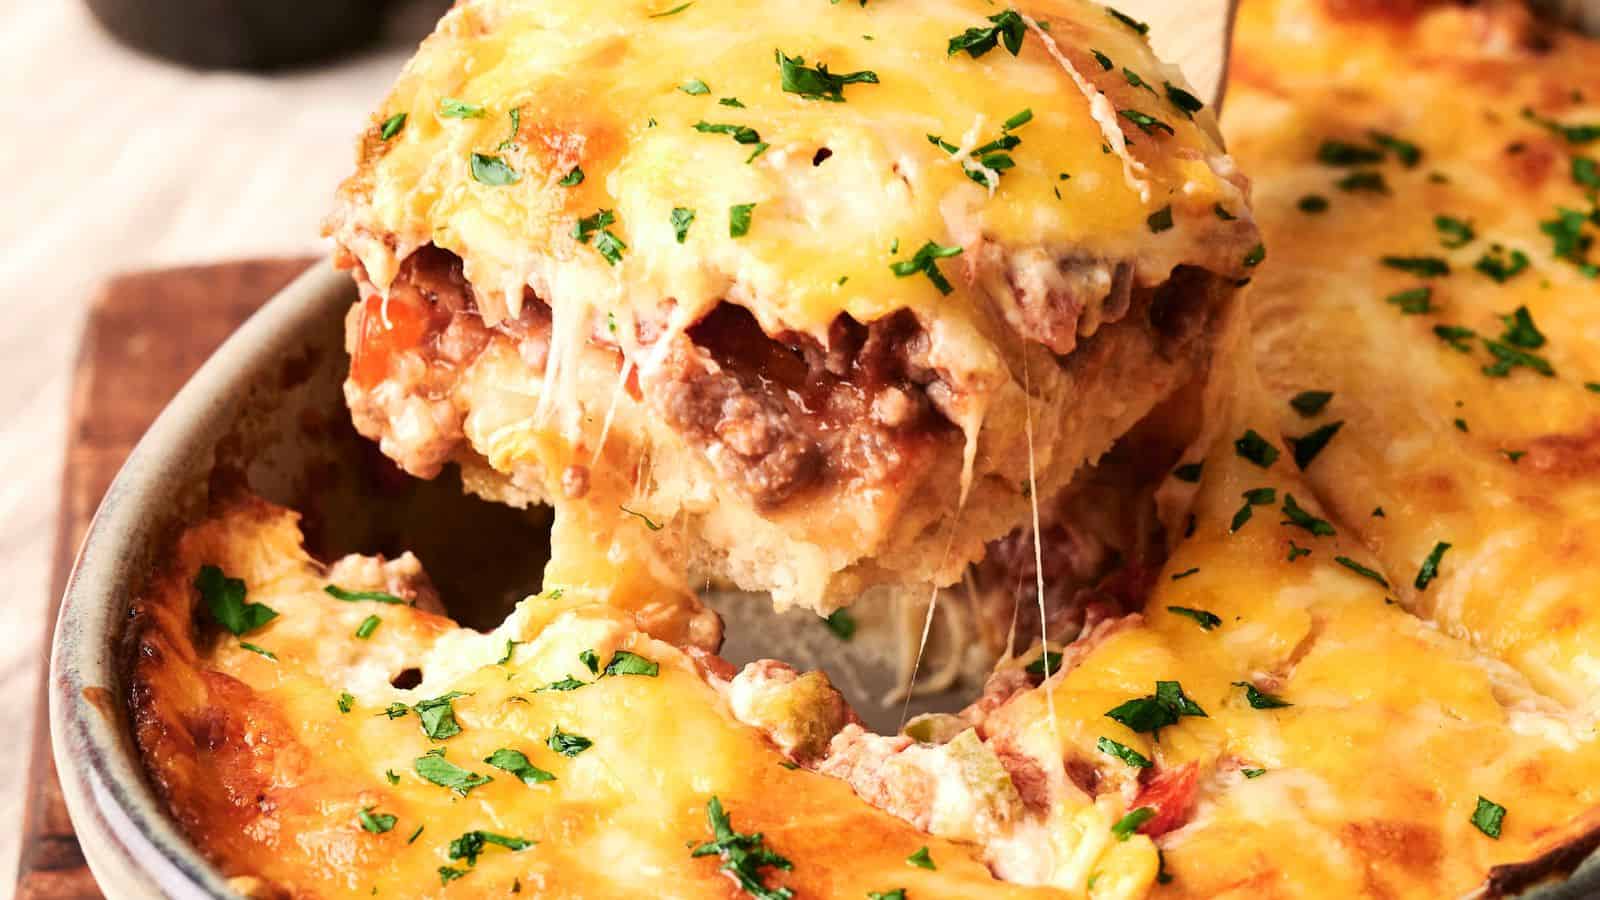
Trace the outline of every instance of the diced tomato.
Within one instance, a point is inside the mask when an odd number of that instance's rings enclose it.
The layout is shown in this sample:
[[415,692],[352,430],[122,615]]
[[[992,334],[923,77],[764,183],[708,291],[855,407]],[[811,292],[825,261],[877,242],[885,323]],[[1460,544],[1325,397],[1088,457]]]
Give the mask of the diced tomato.
[[383,298],[373,293],[364,300],[362,309],[359,336],[352,359],[351,374],[356,383],[364,388],[370,388],[388,376],[393,355],[419,345],[428,331],[427,312],[408,303],[391,298],[385,311]]
[[1131,808],[1148,807],[1155,810],[1155,815],[1138,828],[1138,833],[1156,837],[1185,825],[1193,810],[1197,792],[1198,766],[1195,762],[1178,767],[1159,771],[1143,785]]

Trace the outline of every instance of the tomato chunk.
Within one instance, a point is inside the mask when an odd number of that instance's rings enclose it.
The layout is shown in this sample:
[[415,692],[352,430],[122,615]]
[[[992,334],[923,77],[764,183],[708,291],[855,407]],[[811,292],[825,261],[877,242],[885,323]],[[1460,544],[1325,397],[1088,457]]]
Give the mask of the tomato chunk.
[[426,311],[394,298],[389,299],[386,311],[384,299],[375,293],[365,298],[360,314],[359,337],[352,357],[351,376],[362,388],[370,388],[389,376],[394,355],[420,345],[427,332],[430,321]]
[[1180,767],[1162,770],[1151,777],[1142,787],[1131,808],[1150,807],[1156,813],[1138,829],[1138,833],[1156,837],[1185,825],[1192,812],[1197,792],[1198,766],[1195,762]]

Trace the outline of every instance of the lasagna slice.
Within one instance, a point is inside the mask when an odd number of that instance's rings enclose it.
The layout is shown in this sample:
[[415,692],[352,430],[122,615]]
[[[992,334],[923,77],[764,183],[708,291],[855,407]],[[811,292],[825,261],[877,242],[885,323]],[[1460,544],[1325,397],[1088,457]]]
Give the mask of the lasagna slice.
[[1140,22],[1092,3],[1056,0],[1000,9],[984,2],[804,5],[705,0],[679,7],[639,0],[571,4],[536,0],[471,0],[457,4],[420,48],[361,140],[359,170],[343,186],[328,231],[361,290],[347,322],[352,364],[346,393],[357,427],[410,473],[428,478],[454,462],[471,490],[514,504],[554,504],[558,526],[600,546],[629,544],[640,568],[771,592],[778,603],[829,611],[874,584],[951,584],[988,543],[1027,521],[1032,499],[1053,497],[1158,405],[1204,374],[1237,285],[1260,255],[1242,178],[1222,151],[1212,114],[1149,49]]
[[1265,0],[1244,7],[1229,114],[1230,138],[1257,181],[1257,206],[1272,257],[1260,268],[1252,298],[1257,359],[1280,414],[1278,428],[1295,440],[1293,458],[1344,531],[1368,547],[1392,574],[1389,596],[1425,619],[1516,669],[1543,693],[1593,721],[1600,711],[1595,650],[1600,643],[1600,374],[1600,218],[1596,150],[1600,132],[1600,44],[1535,20],[1521,4],[1419,4],[1406,16],[1359,14],[1362,5]]

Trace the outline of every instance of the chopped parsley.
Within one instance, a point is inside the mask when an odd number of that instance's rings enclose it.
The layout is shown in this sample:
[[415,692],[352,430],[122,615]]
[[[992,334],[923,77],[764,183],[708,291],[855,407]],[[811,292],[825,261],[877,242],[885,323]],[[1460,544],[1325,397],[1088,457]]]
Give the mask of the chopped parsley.
[[364,640],[369,639],[373,633],[377,630],[382,621],[380,617],[376,615],[369,615],[360,623],[354,633],[355,638]]
[[1382,264],[1388,267],[1426,278],[1448,276],[1451,270],[1448,262],[1442,258],[1430,256],[1400,256],[1388,255],[1381,258]]
[[685,2],[673,7],[660,12],[647,15],[647,18],[662,18],[671,16],[681,12],[693,5],[694,0],[689,0],[689,2]]
[[621,261],[622,252],[628,246],[610,230],[609,226],[616,222],[614,211],[607,209],[601,209],[594,214],[578,219],[571,233],[572,238],[583,244],[591,244],[611,266]]
[[910,865],[929,870],[937,870],[936,865],[931,857],[928,847],[924,846],[908,857],[905,861]]
[[456,879],[464,876],[468,874],[467,870],[446,866],[441,866],[437,868],[437,872],[440,878],[440,884],[443,886]]
[[1600,225],[1600,207],[1594,212],[1586,214],[1580,211],[1558,207],[1556,219],[1540,222],[1540,231],[1552,239],[1553,245],[1552,252],[1555,257],[1572,263],[1578,267],[1581,275],[1591,278],[1600,277],[1600,264],[1590,263],[1588,254],[1594,243],[1594,236],[1583,233],[1585,224],[1592,221]]
[[1032,121],[1033,115],[1031,108],[1024,108],[1024,109],[1010,117],[1002,123],[1002,130],[1008,132],[1016,129]]
[[1425,314],[1432,311],[1432,288],[1424,286],[1400,291],[1385,298],[1385,302],[1397,306],[1403,314],[1412,315]]
[[693,126],[697,132],[712,134],[725,134],[731,136],[736,143],[748,145],[761,143],[759,132],[747,126],[724,123],[711,123],[701,120]]
[[364,807],[358,813],[358,820],[362,828],[368,832],[378,834],[390,832],[398,821],[396,816],[388,814],[371,812],[376,807]]
[[891,264],[890,268],[897,277],[909,277],[919,273],[924,273],[941,293],[947,295],[954,290],[937,266],[937,260],[956,256],[962,254],[962,248],[958,246],[941,246],[930,240],[921,247],[910,260],[903,260]]
[[735,831],[718,798],[714,796],[707,803],[707,819],[713,838],[692,849],[691,857],[718,856],[723,860],[720,870],[726,874],[744,891],[759,900],[791,900],[794,891],[786,887],[770,888],[766,886],[762,869],[774,868],[786,871],[793,870],[792,862],[765,846],[762,833],[745,834]]
[[719,105],[735,108],[745,108],[745,105],[735,97],[725,97],[718,100]]
[[843,87],[849,84],[878,84],[880,79],[871,69],[842,74],[829,73],[826,63],[807,68],[803,57],[789,57],[777,49],[775,57],[780,69],[781,88],[783,92],[796,94],[807,99],[844,102]]
[[670,215],[670,221],[678,244],[683,244],[686,240],[687,235],[696,215],[694,210],[675,206]]
[[1477,260],[1474,267],[1477,271],[1488,276],[1498,283],[1505,283],[1528,268],[1531,260],[1523,251],[1514,249],[1508,251],[1503,245],[1496,244]]
[[598,657],[592,649],[586,649],[578,654],[580,661],[594,674],[598,674],[599,670]]
[[1320,145],[1317,152],[1317,160],[1325,165],[1343,167],[1379,164],[1384,158],[1383,151],[1365,146],[1337,140],[1325,140]]
[[1130,766],[1136,768],[1149,768],[1154,765],[1151,760],[1134,750],[1121,743],[1103,736],[1098,738],[1096,746],[1099,751],[1115,757]]
[[1149,25],[1133,18],[1113,8],[1107,7],[1106,11],[1113,18],[1133,30],[1140,35],[1147,35],[1149,31]]
[[1477,800],[1476,808],[1470,818],[1471,823],[1481,832],[1490,838],[1499,839],[1502,833],[1502,824],[1507,811],[1505,807],[1479,796]]
[[1162,130],[1168,134],[1175,134],[1175,130],[1168,124],[1152,116],[1141,111],[1130,109],[1118,110],[1119,115],[1131,122],[1145,134],[1150,135]]
[[643,513],[635,511],[626,507],[619,506],[619,510],[628,515],[638,518],[645,526],[649,531],[659,531],[664,527],[661,523],[657,523],[648,516]]
[[1204,108],[1204,103],[1191,93],[1168,82],[1164,82],[1164,89],[1168,100],[1188,118],[1192,118],[1193,114],[1200,111]]
[[603,671],[602,677],[609,676],[635,675],[651,677],[656,677],[659,672],[659,665],[655,662],[626,650],[617,650]]
[[907,900],[905,889],[898,888],[893,890],[881,892],[877,891],[871,891],[867,892],[867,896],[868,900]]
[[1260,777],[1268,771],[1263,768],[1243,768],[1239,771],[1248,779],[1252,779]]
[[1148,216],[1147,221],[1148,227],[1152,233],[1161,233],[1174,228],[1173,211],[1170,204]]
[[1574,156],[1571,162],[1571,177],[1576,184],[1590,190],[1600,191],[1600,162],[1588,157]]
[[505,150],[515,145],[518,136],[520,132],[520,124],[521,112],[520,108],[513,108],[509,111],[510,129],[508,136],[495,148],[498,150]]
[[1047,677],[1052,673],[1060,670],[1063,657],[1061,653],[1047,650],[1024,667],[1027,673],[1034,676]]
[[1291,540],[1289,543],[1289,548],[1287,556],[1287,561],[1291,563],[1295,562],[1299,557],[1310,555],[1311,550],[1307,548],[1302,548],[1297,545]]
[[1269,693],[1261,691],[1248,681],[1232,682],[1233,686],[1244,688],[1247,702],[1253,709],[1273,709],[1293,706],[1289,702]]
[[1446,324],[1433,326],[1433,334],[1447,343],[1454,349],[1460,352],[1471,353],[1471,346],[1468,340],[1477,336],[1476,332],[1466,327]]
[[414,760],[414,769],[418,775],[428,781],[451,790],[462,796],[466,796],[472,789],[493,781],[491,777],[481,775],[459,767],[444,758],[444,747],[439,747]]
[[1329,207],[1329,202],[1326,197],[1318,194],[1309,194],[1300,198],[1296,206],[1302,212],[1309,214],[1320,214],[1326,212]]
[[1244,501],[1231,521],[1229,529],[1230,534],[1236,533],[1253,518],[1253,507],[1259,505],[1268,505],[1275,502],[1276,492],[1274,488],[1267,487],[1248,490],[1242,493]]
[[1360,576],[1372,580],[1386,589],[1390,587],[1386,579],[1378,572],[1346,556],[1335,556],[1334,561]]
[[354,706],[355,698],[353,695],[347,692],[341,692],[337,699],[337,707],[341,713],[349,713]]
[[732,205],[729,210],[729,231],[730,237],[737,238],[745,236],[750,229],[755,203]]
[[331,584],[324,587],[324,592],[337,599],[346,602],[357,602],[368,601],[388,604],[405,605],[409,601],[390,593],[379,591],[350,591]]
[[453,700],[466,695],[459,692],[452,691],[438,697],[421,701],[413,707],[417,714],[424,732],[432,740],[443,740],[461,733],[462,729],[454,718]]
[[1291,406],[1301,417],[1313,417],[1322,411],[1333,396],[1333,392],[1317,390],[1308,390],[1296,394],[1290,401]]
[[1303,471],[1309,466],[1343,426],[1343,420],[1326,424],[1300,437],[1288,439],[1296,466]]
[[1446,249],[1454,249],[1466,246],[1476,240],[1476,232],[1470,222],[1445,215],[1437,215],[1434,220],[1435,228],[1439,232],[1441,243]]
[[1438,575],[1438,567],[1444,555],[1453,545],[1446,542],[1438,542],[1423,561],[1414,582],[1415,588],[1420,591],[1425,590],[1428,586]]
[[568,676],[557,681],[551,682],[534,690],[535,693],[548,692],[566,692],[579,689],[589,683]]
[[1245,254],[1242,261],[1244,266],[1248,268],[1252,268],[1257,266],[1266,259],[1266,249],[1264,244],[1259,243]]
[[1523,117],[1566,139],[1570,144],[1585,144],[1600,141],[1600,123],[1569,125],[1537,115],[1531,108],[1524,108]]
[[1357,171],[1343,177],[1335,183],[1335,187],[1348,193],[1365,192],[1383,194],[1391,193],[1388,183],[1382,173],[1374,171]]
[[824,624],[839,640],[850,641],[853,637],[857,629],[857,622],[847,609],[839,609],[823,619]]
[[1234,444],[1237,455],[1264,469],[1272,466],[1279,456],[1279,450],[1267,441],[1253,429],[1248,429]]
[[1301,528],[1316,536],[1333,536],[1335,531],[1332,525],[1324,519],[1318,518],[1305,511],[1297,502],[1292,494],[1286,493],[1282,510],[1287,518],[1281,523]]
[[1213,205],[1213,211],[1217,218],[1222,221],[1234,221],[1239,218],[1230,212],[1219,202]]
[[1123,75],[1128,84],[1134,87],[1143,89],[1155,95],[1155,90],[1137,73],[1127,67],[1123,67]]
[[1176,606],[1167,606],[1168,611],[1194,620],[1202,629],[1208,631],[1219,627],[1222,623],[1222,618],[1206,610]]
[[450,860],[465,859],[469,866],[475,866],[478,856],[483,853],[486,845],[491,844],[503,847],[511,851],[520,851],[535,845],[536,841],[505,836],[481,830],[472,830],[451,841],[448,850]]
[[711,90],[707,84],[703,80],[697,79],[691,79],[679,85],[677,89],[684,93],[693,96],[709,94]]
[[1142,826],[1156,815],[1156,811],[1150,807],[1138,807],[1125,815],[1112,826],[1112,832],[1119,841],[1126,841]]
[[482,118],[485,114],[485,109],[480,105],[468,103],[454,98],[441,98],[439,110],[440,116],[448,118],[468,119]]
[[591,747],[593,743],[590,739],[580,735],[563,731],[557,724],[546,741],[547,746],[552,750],[564,756],[575,757]]
[[1405,167],[1412,168],[1418,165],[1423,157],[1423,152],[1418,145],[1384,132],[1374,130],[1369,132],[1369,136],[1376,145],[1395,155]]
[[1494,363],[1483,367],[1481,372],[1491,377],[1506,377],[1513,368],[1525,367],[1533,370],[1546,377],[1551,377],[1555,374],[1550,363],[1543,357],[1515,347],[1502,340],[1484,340],[1485,346],[1496,359]]
[[1106,712],[1106,716],[1138,733],[1157,733],[1161,728],[1175,725],[1183,716],[1207,717],[1205,711],[1185,695],[1179,682],[1173,681],[1157,681],[1155,694],[1129,700]]
[[1196,462],[1180,465],[1173,470],[1173,476],[1178,480],[1190,483],[1197,483],[1200,479],[1203,469],[1203,462]]
[[259,655],[275,662],[279,659],[275,653],[261,646],[248,642],[240,641],[239,645],[241,648]]
[[585,179],[585,174],[581,167],[575,165],[565,176],[558,181],[558,185],[564,187],[572,187],[581,184]]
[[1500,339],[1509,344],[1527,349],[1538,349],[1546,343],[1546,339],[1534,323],[1530,312],[1526,306],[1521,306],[1511,314],[1500,317],[1506,328]]
[[400,776],[391,769],[385,769],[385,779],[392,785],[398,785],[400,781]]
[[193,583],[201,595],[212,618],[235,636],[240,636],[263,627],[279,615],[276,611],[262,603],[246,602],[246,587],[243,580],[228,577],[216,566],[206,565],[201,567]]
[[522,177],[516,172],[499,156],[473,152],[470,156],[470,174],[475,181],[490,186],[507,186],[517,184]]
[[384,141],[390,140],[402,131],[408,118],[408,113],[400,112],[386,119],[381,126],[379,131],[380,139]]
[[1192,568],[1176,573],[1171,576],[1170,580],[1175,581],[1183,579],[1199,573],[1201,568],[1197,567],[1192,567]]
[[972,58],[980,57],[1002,44],[1011,55],[1015,56],[1019,54],[1027,29],[1026,23],[1017,11],[1009,9],[986,18],[992,23],[990,27],[972,27],[948,40],[947,55],[953,56],[965,50]]

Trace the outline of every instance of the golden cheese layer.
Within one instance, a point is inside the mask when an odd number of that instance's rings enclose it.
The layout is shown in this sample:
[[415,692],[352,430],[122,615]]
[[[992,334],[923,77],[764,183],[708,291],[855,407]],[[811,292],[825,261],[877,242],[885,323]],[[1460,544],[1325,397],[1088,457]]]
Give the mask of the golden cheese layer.
[[[1503,4],[1475,10],[1446,6],[1400,19],[1329,15],[1318,3],[1285,0],[1245,5],[1228,119],[1230,138],[1254,176],[1269,252],[1253,295],[1257,356],[1285,435],[1298,438],[1343,423],[1305,469],[1313,490],[1392,576],[1392,596],[1427,621],[1514,667],[1542,692],[1590,720],[1598,713],[1600,610],[1593,599],[1600,572],[1600,286],[1591,244],[1600,232],[1595,164],[1600,128],[1600,44],[1535,25],[1522,8]],[[1331,391],[1332,400],[1312,414],[1297,413],[1287,401],[1303,391]]]
[[[974,0],[818,6],[703,0],[677,10],[640,0],[610,0],[576,5],[535,0],[477,0],[457,4],[411,61],[362,142],[360,171],[345,186],[331,230],[380,289],[390,284],[403,257],[429,241],[460,256],[489,322],[520,310],[527,285],[556,310],[636,311],[653,320],[667,303],[674,328],[687,327],[730,296],[753,312],[770,333],[798,330],[821,336],[841,312],[866,323],[908,307],[961,331],[982,333],[980,301],[959,259],[943,264],[957,289],[946,297],[930,277],[899,277],[892,269],[928,241],[957,247],[985,239],[1012,248],[1042,247],[1087,258],[1138,259],[1143,283],[1158,283],[1180,261],[1232,272],[1253,240],[1241,188],[1216,139],[1212,115],[1173,98],[1182,76],[1154,58],[1140,32],[1095,4],[1070,0],[1022,4],[1001,24],[990,20],[1008,11]],[[970,29],[1003,29],[999,46],[949,53],[951,40]],[[1170,206],[1172,227],[1153,232],[1148,217]],[[600,209],[613,212],[606,225],[578,226]],[[973,152],[1010,136],[1018,145]],[[1218,204],[1241,222],[1224,221],[1214,213]]]
[[[539,897],[741,897],[718,855],[691,852],[714,837],[707,806],[718,803],[730,827],[791,864],[756,867],[757,884],[803,897],[857,897],[903,889],[910,897],[1050,897],[1050,893],[997,882],[968,847],[928,835],[864,803],[839,781],[794,767],[758,730],[740,723],[703,665],[727,665],[646,636],[632,615],[573,589],[530,598],[495,633],[475,633],[388,596],[383,581],[340,579],[338,573],[377,568],[345,563],[331,571],[305,556],[295,515],[255,500],[241,503],[183,535],[167,572],[140,601],[132,703],[138,742],[156,786],[196,845],[244,893],[257,896],[498,896],[520,892]],[[193,583],[207,565],[243,583],[233,600],[246,628],[238,637],[217,626],[216,601],[226,589],[198,591]],[[324,591],[332,581],[344,590],[376,592],[379,599],[339,600]],[[390,684],[409,669],[422,679],[408,690]],[[930,865],[907,862],[925,850]]]

